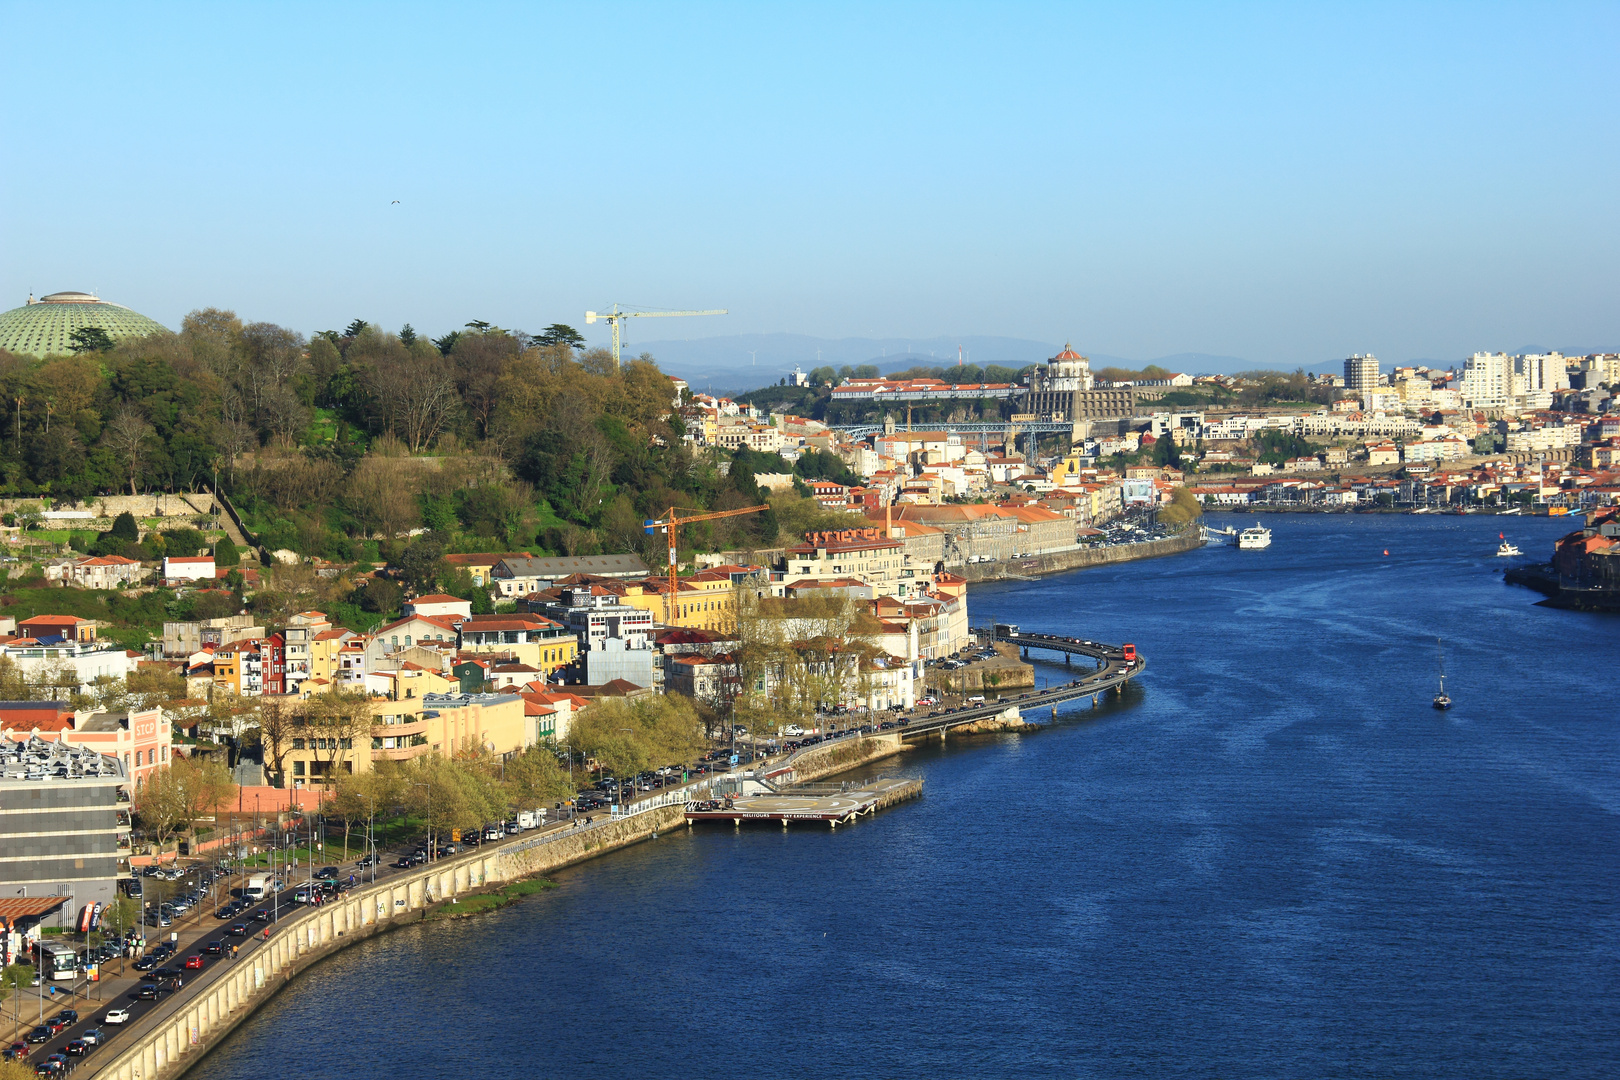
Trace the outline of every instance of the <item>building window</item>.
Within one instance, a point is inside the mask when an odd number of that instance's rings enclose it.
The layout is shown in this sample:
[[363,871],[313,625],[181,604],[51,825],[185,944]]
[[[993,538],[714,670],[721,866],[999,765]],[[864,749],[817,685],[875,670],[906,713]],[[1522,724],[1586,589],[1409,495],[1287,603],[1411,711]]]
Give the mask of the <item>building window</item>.
[[295,776],[301,777],[305,775],[305,762],[302,760],[295,760],[293,763],[293,772]]

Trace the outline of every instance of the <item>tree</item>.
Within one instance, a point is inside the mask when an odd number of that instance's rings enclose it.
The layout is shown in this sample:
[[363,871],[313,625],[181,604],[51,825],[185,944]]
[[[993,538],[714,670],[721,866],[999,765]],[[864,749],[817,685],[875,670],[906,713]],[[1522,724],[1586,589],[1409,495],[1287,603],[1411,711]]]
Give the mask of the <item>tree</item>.
[[131,405],[124,404],[113,416],[104,430],[102,440],[122,464],[128,480],[131,495],[137,495],[136,479],[145,447],[156,433],[154,428],[140,411]]
[[575,796],[575,788],[553,750],[543,746],[532,746],[506,761],[504,771],[506,788],[514,804],[520,808],[536,808]]
[[133,515],[127,511],[123,511],[116,516],[110,529],[108,535],[121,541],[133,543],[139,540],[138,525]]
[[236,544],[228,537],[223,537],[214,546],[216,566],[237,566],[240,561],[240,553]]
[[99,353],[110,352],[115,346],[115,342],[105,330],[96,326],[76,328],[69,336],[70,350],[76,355],[88,352]]
[[347,326],[343,332],[343,336],[352,339],[357,338],[369,328],[370,324],[363,320],[359,319],[355,319]]
[[426,538],[415,540],[407,547],[398,560],[398,567],[406,582],[418,593],[425,593],[434,588],[445,569],[442,546]]
[[390,538],[413,527],[419,519],[419,507],[404,465],[399,460],[368,455],[351,476],[343,501],[366,534]]
[[302,728],[316,757],[314,773],[334,781],[353,753],[355,741],[360,739],[365,753],[369,754],[370,741],[369,737],[373,716],[368,697],[360,693],[336,691],[311,698],[302,709]]
[[295,730],[299,720],[292,705],[278,698],[259,698],[256,704],[257,727],[264,763],[274,783],[281,787],[284,781],[284,767],[286,755],[291,748]]
[[535,343],[542,346],[565,346],[571,349],[583,349],[586,343],[584,338],[577,330],[565,324],[551,324],[534,338]]
[[161,846],[180,829],[190,827],[196,820],[214,813],[216,809],[234,799],[237,786],[232,780],[228,769],[219,761],[176,756],[170,764],[151,772],[137,794],[136,808],[144,826],[153,832]]
[[369,611],[386,617],[399,610],[403,594],[399,584],[384,578],[374,577],[367,580],[364,587],[357,591],[358,603],[363,610]]
[[398,335],[403,344],[410,348],[417,341],[418,336],[411,324],[407,322],[402,327]]

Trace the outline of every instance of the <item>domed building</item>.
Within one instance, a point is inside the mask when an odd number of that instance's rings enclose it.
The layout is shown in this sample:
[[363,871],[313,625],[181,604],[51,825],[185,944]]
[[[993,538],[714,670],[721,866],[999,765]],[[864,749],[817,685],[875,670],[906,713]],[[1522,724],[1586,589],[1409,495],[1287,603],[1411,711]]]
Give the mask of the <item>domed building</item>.
[[1076,424],[1076,437],[1091,431],[1090,421],[1116,420],[1133,416],[1136,406],[1134,389],[1098,389],[1087,358],[1066,345],[1061,352],[1047,361],[1046,367],[1035,371],[1023,403],[1025,413]]
[[1084,356],[1075,352],[1067,342],[1062,352],[1047,361],[1047,370],[1041,374],[1041,390],[1059,391],[1094,390],[1094,378],[1089,367],[1089,360]]
[[167,330],[163,325],[124,306],[102,300],[93,294],[69,291],[50,294],[36,301],[31,295],[25,305],[0,313],[0,348],[16,354],[39,357],[71,353],[71,334],[82,328],[98,327],[114,340],[142,337]]

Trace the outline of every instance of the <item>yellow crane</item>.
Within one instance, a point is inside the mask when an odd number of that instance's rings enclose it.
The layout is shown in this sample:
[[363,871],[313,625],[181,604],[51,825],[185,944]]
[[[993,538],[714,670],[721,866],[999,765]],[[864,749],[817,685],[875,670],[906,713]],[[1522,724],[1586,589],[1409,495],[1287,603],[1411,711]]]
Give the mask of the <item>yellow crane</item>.
[[768,510],[769,504],[753,507],[714,512],[686,511],[676,507],[669,508],[664,518],[659,520],[649,519],[644,520],[644,532],[650,535],[662,528],[668,534],[668,556],[669,595],[666,601],[666,626],[676,626],[675,616],[678,593],[678,527],[684,524],[726,518]]
[[606,322],[610,325],[612,334],[612,351],[615,370],[619,370],[621,346],[621,324],[624,319],[634,317],[670,317],[723,315],[729,312],[725,309],[678,311],[650,310],[646,311],[622,310],[616,302],[610,311],[605,312],[587,311],[584,316],[587,325],[600,321]]

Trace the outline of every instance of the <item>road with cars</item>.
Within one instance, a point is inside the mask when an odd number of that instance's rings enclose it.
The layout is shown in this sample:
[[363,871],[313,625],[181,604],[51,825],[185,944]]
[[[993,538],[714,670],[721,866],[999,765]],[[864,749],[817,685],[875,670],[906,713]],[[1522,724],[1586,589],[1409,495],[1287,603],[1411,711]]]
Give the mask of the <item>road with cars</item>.
[[[424,843],[396,850],[393,862],[375,866],[304,868],[288,871],[278,890],[249,902],[231,882],[239,873],[199,882],[193,892],[227,890],[237,898],[214,905],[198,904],[195,914],[183,914],[170,928],[147,927],[149,937],[167,928],[177,940],[155,942],[138,961],[119,958],[120,973],[108,974],[76,996],[43,996],[39,1009],[49,1023],[7,1047],[6,1054],[29,1061],[40,1075],[64,1075],[107,1056],[106,1044],[131,1032],[143,1032],[157,1021],[152,1015],[177,994],[188,996],[212,982],[220,968],[239,962],[262,944],[280,917],[302,906],[301,893],[321,902],[359,883],[384,880],[431,859],[446,857],[481,846],[482,837],[470,835],[466,840],[444,844],[430,855]],[[891,714],[892,718],[783,742],[784,757],[746,748],[736,753],[737,764],[775,758],[779,763],[824,742],[874,733],[897,733],[905,737],[934,733],[1000,714],[1009,706],[1044,708],[1121,686],[1145,667],[1145,661],[1128,648],[1061,636],[1020,633],[1014,628],[997,627],[978,631],[983,639],[1089,657],[1099,663],[1097,670],[1055,687],[959,707]],[[632,783],[603,782],[583,792],[560,812],[571,816],[590,815],[619,801],[625,788],[631,788],[633,802],[664,789],[704,783],[704,774],[730,769],[732,751],[713,750],[695,765],[643,774]],[[568,828],[573,822],[567,817],[542,825],[539,834]],[[66,1010],[52,1003],[68,1000]],[[207,873],[198,866],[189,873]]]

